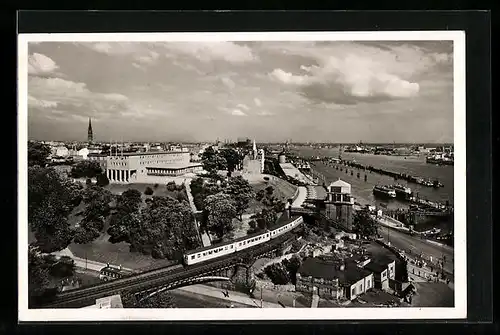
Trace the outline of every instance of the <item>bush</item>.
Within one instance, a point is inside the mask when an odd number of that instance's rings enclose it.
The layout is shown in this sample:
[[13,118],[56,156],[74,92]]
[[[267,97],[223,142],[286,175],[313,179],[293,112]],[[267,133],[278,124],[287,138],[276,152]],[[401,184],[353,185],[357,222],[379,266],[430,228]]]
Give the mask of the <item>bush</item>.
[[107,185],[109,184],[109,180],[106,175],[107,174],[100,174],[98,175],[97,176],[97,185],[102,187]]
[[168,191],[172,192],[176,190],[177,188],[177,186],[175,182],[171,181],[172,182],[168,182],[166,186]]
[[89,178],[87,178],[86,181],[86,185],[92,185],[92,180]]
[[144,192],[145,195],[153,195],[154,192],[152,188],[148,186],[148,188],[147,186]]
[[155,184],[154,185],[154,189],[157,189],[159,186],[159,184],[157,183]]

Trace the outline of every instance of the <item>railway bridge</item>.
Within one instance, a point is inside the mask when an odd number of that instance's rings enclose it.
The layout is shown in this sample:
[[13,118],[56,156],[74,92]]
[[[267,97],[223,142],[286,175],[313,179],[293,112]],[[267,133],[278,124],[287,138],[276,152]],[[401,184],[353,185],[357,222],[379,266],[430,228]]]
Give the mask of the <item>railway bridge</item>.
[[252,266],[256,259],[263,257],[273,257],[283,254],[285,249],[289,247],[294,238],[294,234],[291,232],[272,240],[265,244],[256,246],[237,253],[231,254],[211,261],[184,267],[173,268],[169,267],[157,269],[114,280],[60,293],[35,308],[79,308],[94,304],[96,299],[117,294],[128,293],[146,295],[162,290],[169,290],[184,286],[207,282],[219,281],[230,282],[236,280],[251,287],[253,279]]

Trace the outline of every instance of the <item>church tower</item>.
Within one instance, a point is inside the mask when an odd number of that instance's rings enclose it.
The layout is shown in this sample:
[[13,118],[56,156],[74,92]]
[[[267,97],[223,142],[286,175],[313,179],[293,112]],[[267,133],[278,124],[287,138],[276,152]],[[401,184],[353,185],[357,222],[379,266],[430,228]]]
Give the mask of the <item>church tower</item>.
[[91,143],[93,142],[93,132],[91,123],[91,119],[89,117],[88,132],[88,142]]

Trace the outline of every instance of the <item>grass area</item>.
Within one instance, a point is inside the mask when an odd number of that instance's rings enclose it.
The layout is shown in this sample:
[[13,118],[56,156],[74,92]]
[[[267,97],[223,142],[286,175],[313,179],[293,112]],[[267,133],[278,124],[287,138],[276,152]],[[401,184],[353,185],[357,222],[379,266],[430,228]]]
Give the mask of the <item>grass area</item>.
[[[170,196],[176,199],[177,191],[169,191],[166,186],[166,184],[158,184],[158,188],[154,188],[154,184],[110,184],[103,188],[108,190],[114,194],[120,194],[129,189],[133,189],[137,190],[141,193],[143,201],[144,200],[153,196]],[[144,192],[148,186],[155,192],[151,195],[145,195]],[[186,198],[187,200],[187,195],[185,190],[182,191],[186,194]]]
[[155,259],[148,255],[144,255],[140,253],[130,252],[129,245],[125,242],[116,243],[114,244],[108,241],[109,236],[106,232],[93,242],[85,244],[70,244],[69,248],[75,256],[99,262],[120,265],[127,268],[136,269],[154,268],[158,266],[165,266],[171,264],[172,261],[165,259]]
[[93,285],[94,284],[102,282],[99,278],[99,274],[98,272],[90,271],[77,271],[76,276],[77,278],[81,280],[81,287]]
[[[130,252],[129,244],[125,242],[116,243],[114,244],[108,241],[109,235],[105,232],[93,242],[85,244],[78,244],[74,243],[70,244],[69,248],[77,257],[84,258],[104,263],[108,263],[118,265],[120,264],[125,267],[133,269],[146,269],[155,268],[161,266],[169,265],[172,261],[164,259],[154,259],[149,255],[145,255],[138,253]],[[155,189],[153,184],[130,184],[126,185],[116,184],[110,184],[104,188],[115,194],[120,194],[129,189],[135,189],[141,192],[143,201],[153,196],[171,196],[175,198],[178,191],[168,191],[166,185],[160,185]],[[73,228],[83,217],[76,215],[84,209],[86,205],[82,204],[75,208],[69,218],[70,224]],[[149,185],[154,191],[153,195],[145,195],[144,191]],[[105,225],[104,231],[108,230],[109,224],[109,217]]]

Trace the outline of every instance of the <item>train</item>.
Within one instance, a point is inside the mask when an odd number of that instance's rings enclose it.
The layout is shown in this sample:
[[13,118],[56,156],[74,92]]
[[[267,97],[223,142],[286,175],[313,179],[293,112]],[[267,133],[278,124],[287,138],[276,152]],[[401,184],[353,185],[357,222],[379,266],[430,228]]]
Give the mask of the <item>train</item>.
[[192,265],[215,259],[221,257],[253,247],[271,240],[293,230],[304,223],[303,217],[299,216],[293,217],[290,215],[283,214],[283,215],[274,226],[265,231],[252,234],[230,241],[185,252],[183,256],[183,261],[186,266]]

